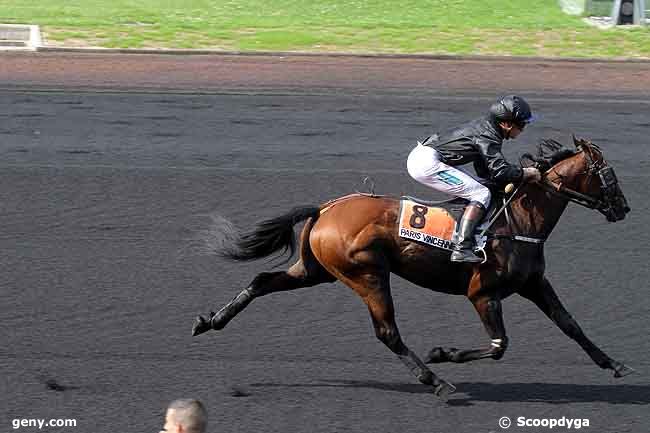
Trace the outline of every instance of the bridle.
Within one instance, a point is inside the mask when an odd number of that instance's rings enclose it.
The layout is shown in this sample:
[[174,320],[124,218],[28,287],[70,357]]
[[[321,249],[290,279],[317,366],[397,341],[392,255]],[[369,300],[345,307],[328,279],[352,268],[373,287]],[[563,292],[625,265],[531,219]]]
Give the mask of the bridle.
[[[563,181],[564,176],[551,167],[537,184],[545,190],[560,198],[600,212],[612,223],[623,218],[630,209],[626,200],[620,189],[614,169],[605,163],[602,151],[596,145],[576,142],[577,153],[583,153],[587,163],[586,169],[577,175],[587,175],[585,184],[589,185],[594,176],[598,176],[600,183],[600,195],[596,197],[579,192],[566,186]],[[503,199],[503,204],[499,210],[492,215],[477,237],[483,240],[483,244],[477,249],[482,250],[486,261],[488,257],[485,253],[485,241],[489,239],[508,239],[512,241],[516,241],[541,245],[546,242],[546,237],[532,237],[513,234],[501,234],[488,231],[503,212],[509,228],[513,226],[508,210],[510,204],[524,184],[523,180],[511,191],[505,190],[509,197]],[[555,174],[561,182],[557,183],[548,178],[549,173]],[[597,153],[599,157],[594,159],[586,147]],[[544,162],[537,161],[535,165],[539,169],[544,168]],[[525,154],[523,158],[534,159]]]
[[616,210],[619,205],[628,213],[629,207],[625,198],[620,192],[618,184],[618,180],[614,171],[613,167],[608,166],[603,157],[602,152],[596,145],[592,144],[588,146],[599,154],[599,158],[594,159],[590,153],[585,149],[586,145],[582,144],[576,144],[578,152],[582,152],[587,162],[587,166],[584,172],[578,174],[587,175],[587,179],[585,183],[588,185],[594,176],[598,176],[600,183],[600,195],[596,197],[579,192],[564,185],[563,176],[552,168],[548,171],[555,174],[560,180],[559,184],[548,179],[548,174],[544,176],[540,185],[546,190],[568,201],[570,201],[591,209],[595,209],[602,213],[610,221],[614,221],[618,220]]

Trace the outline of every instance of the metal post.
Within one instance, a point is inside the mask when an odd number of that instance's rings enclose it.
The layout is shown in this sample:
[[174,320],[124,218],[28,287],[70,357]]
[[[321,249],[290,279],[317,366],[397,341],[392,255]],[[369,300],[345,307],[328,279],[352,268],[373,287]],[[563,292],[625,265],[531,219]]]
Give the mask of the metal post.
[[638,0],[638,7],[635,11],[635,23],[637,23],[640,25],[646,25],[646,18],[645,13],[646,9],[645,0]]
[[629,24],[641,25],[645,24],[645,0],[615,0],[612,11],[612,20],[615,25],[631,25]]

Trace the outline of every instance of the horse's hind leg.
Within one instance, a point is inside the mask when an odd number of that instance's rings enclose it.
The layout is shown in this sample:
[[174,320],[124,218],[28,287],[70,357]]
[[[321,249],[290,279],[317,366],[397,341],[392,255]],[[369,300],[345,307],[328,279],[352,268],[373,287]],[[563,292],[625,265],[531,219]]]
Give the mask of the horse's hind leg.
[[217,330],[223,329],[234,317],[248,306],[254,299],[274,292],[285,291],[308,287],[322,283],[334,281],[334,278],[328,278],[324,275],[317,277],[307,275],[301,262],[298,262],[286,271],[280,272],[264,272],[257,275],[253,280],[248,287],[243,290],[227,304],[216,313],[212,313],[207,320],[202,317],[198,317],[194,325],[192,333],[195,336],[212,329]]
[[418,379],[421,383],[433,386],[436,395],[443,397],[455,391],[454,386],[439,378],[421,361],[419,357],[406,346],[401,337],[395,321],[392,297],[390,293],[389,276],[388,271],[379,271],[378,273],[370,272],[365,272],[356,277],[349,278],[342,276],[338,277],[360,295],[367,306],[371,316],[376,336],[384,344],[401,360]]
[[[275,292],[286,291],[313,286],[325,282],[332,282],[336,280],[318,262],[309,249],[308,241],[301,243],[301,259],[286,271],[276,272],[264,272],[257,275],[249,285],[227,304],[215,314],[211,313],[208,319],[199,316],[196,320],[191,333],[195,336],[213,329],[218,330],[223,329],[230,321],[256,298]],[[308,221],[303,230],[303,240],[307,236],[311,227],[311,221]]]

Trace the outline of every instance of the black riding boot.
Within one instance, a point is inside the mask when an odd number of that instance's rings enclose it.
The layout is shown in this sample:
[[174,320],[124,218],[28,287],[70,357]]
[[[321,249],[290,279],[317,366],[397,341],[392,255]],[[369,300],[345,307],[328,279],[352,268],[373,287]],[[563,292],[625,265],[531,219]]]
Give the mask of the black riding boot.
[[485,209],[482,204],[475,202],[471,202],[465,209],[459,225],[457,242],[454,246],[451,256],[451,262],[459,262],[478,263],[483,261],[483,258],[475,255],[473,250],[474,244],[474,231],[476,227],[482,219],[485,213]]

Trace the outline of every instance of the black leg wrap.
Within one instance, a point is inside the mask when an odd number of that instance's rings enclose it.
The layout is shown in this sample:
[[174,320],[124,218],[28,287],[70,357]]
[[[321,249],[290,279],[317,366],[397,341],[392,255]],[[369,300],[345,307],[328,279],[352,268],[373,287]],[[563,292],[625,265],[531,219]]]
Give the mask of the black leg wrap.
[[489,330],[490,335],[498,336],[491,339],[491,357],[496,360],[501,359],[505,353],[508,345],[508,339],[503,332],[498,330],[503,330],[504,328],[502,317],[502,309],[501,302],[497,300],[490,300],[487,304],[487,308],[486,312],[488,316],[488,323],[497,328],[495,329]]
[[504,355],[506,351],[508,343],[508,341],[507,337],[503,337],[505,338],[501,339],[500,346],[495,346],[495,344],[499,344],[494,339],[492,342],[492,348],[493,352],[492,357],[494,360],[498,360],[502,358]]
[[250,287],[241,292],[230,302],[212,317],[210,321],[212,329],[219,330],[224,328],[228,322],[247,306],[254,298]]
[[437,347],[431,350],[430,350],[426,357],[425,356],[424,362],[428,364],[432,363],[436,363],[451,362],[452,360],[449,353],[456,351],[458,349],[454,348],[446,349],[441,347]]

